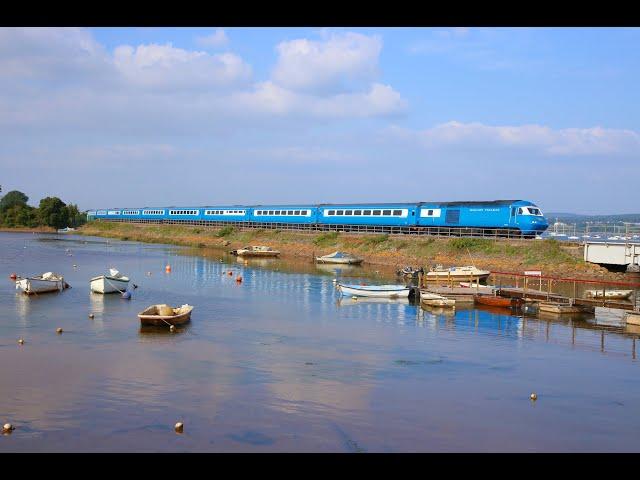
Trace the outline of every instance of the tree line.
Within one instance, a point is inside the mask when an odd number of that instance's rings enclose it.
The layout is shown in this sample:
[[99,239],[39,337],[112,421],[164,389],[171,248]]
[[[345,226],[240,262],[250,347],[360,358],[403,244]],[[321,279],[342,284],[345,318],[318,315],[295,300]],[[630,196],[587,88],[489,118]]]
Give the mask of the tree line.
[[68,227],[78,227],[86,222],[86,214],[79,211],[77,205],[73,204],[67,204],[57,197],[48,197],[41,199],[37,208],[27,204],[28,196],[22,192],[15,190],[9,192],[0,198],[0,225],[6,227],[29,227],[48,226],[58,229]]

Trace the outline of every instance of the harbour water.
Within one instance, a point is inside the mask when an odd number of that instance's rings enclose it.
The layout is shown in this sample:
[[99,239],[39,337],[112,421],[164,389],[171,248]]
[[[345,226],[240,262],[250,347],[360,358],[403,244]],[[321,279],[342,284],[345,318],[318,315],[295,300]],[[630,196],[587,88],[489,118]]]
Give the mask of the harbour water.
[[[200,252],[172,246],[144,244],[73,235],[0,233],[0,380],[0,423],[10,422],[17,427],[10,435],[0,435],[0,451],[88,451],[141,452],[156,451],[277,452],[582,451],[637,451],[640,447],[640,368],[635,349],[635,333],[625,330],[613,313],[601,310],[588,319],[525,318],[488,310],[427,311],[407,302],[340,299],[332,281],[336,276],[377,283],[375,269],[316,267],[309,261],[298,264],[276,259],[244,262],[218,251]],[[141,329],[136,313],[155,303],[195,305],[191,323],[171,334],[167,329]],[[72,288],[61,293],[28,297],[16,290],[8,274],[31,275],[46,271],[62,273]],[[138,285],[131,300],[89,293],[89,278],[107,272],[109,267],[116,267]],[[185,432],[177,435],[172,428],[180,420]]]

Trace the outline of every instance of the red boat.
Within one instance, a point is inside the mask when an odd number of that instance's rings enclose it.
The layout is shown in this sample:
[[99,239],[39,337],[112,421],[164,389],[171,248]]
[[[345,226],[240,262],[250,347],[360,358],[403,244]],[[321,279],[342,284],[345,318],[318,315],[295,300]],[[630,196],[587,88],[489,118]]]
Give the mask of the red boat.
[[523,300],[519,298],[510,298],[498,296],[486,295],[475,295],[474,297],[475,303],[491,306],[497,307],[512,308],[519,308],[523,305]]

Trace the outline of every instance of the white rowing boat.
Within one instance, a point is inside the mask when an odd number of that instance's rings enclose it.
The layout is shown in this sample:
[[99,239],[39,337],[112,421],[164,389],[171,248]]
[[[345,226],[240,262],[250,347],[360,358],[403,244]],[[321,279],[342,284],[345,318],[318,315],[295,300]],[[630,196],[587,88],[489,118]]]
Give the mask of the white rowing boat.
[[408,297],[411,289],[408,287],[401,285],[368,285],[342,284],[338,283],[336,287],[340,291],[342,295],[385,298],[393,298]]
[[336,251],[328,255],[316,257],[316,261],[319,263],[342,264],[353,264],[353,265],[362,263],[364,260],[348,253]]
[[124,276],[116,269],[110,269],[110,275],[104,275],[95,277],[90,280],[90,288],[92,292],[105,294],[110,293],[121,293],[127,290],[130,280],[128,277]]
[[24,278],[18,278],[16,281],[16,289],[22,289],[25,294],[37,294],[51,292],[61,291],[68,287],[63,276],[52,272],[47,272],[40,275]]
[[234,255],[241,256],[266,257],[276,257],[280,255],[280,251],[276,250],[269,246],[247,246],[240,249],[232,250],[230,253]]
[[586,290],[585,292],[587,296],[592,298],[618,299],[628,299],[632,295],[633,291],[631,290],[605,290],[603,293],[603,290]]

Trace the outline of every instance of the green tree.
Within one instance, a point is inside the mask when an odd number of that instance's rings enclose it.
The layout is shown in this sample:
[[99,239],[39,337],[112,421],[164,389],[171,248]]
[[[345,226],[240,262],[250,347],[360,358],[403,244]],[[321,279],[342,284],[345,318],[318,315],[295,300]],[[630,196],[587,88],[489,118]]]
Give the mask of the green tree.
[[38,217],[38,213],[36,208],[26,205],[17,204],[3,211],[2,216],[2,225],[10,227],[35,227],[39,225]]
[[77,227],[83,225],[86,221],[86,214],[79,211],[78,206],[74,204],[70,204],[66,206],[68,214],[68,226],[73,227]]
[[27,206],[28,196],[21,192],[16,190],[9,192],[0,199],[0,213],[16,205],[20,205]]
[[42,224],[53,227],[57,229],[66,227],[68,225],[69,217],[69,212],[64,202],[57,197],[46,197],[40,201],[38,212],[39,219]]

